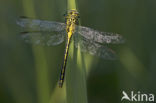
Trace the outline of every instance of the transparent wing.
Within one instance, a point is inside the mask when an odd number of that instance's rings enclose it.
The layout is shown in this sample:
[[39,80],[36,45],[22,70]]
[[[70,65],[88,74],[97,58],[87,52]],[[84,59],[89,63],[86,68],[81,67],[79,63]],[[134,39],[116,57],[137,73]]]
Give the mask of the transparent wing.
[[16,22],[17,24],[26,29],[34,31],[60,31],[65,30],[65,26],[67,26],[63,23],[52,21],[47,21],[43,20],[33,19],[25,17],[20,17]]
[[79,37],[75,35],[74,36],[75,42],[74,40],[75,44],[75,47],[77,47],[75,48],[80,47],[80,50],[83,52],[88,52],[89,54],[97,56],[107,60],[112,60],[116,59],[116,56],[114,51],[102,45],[91,40],[89,40],[83,37]]
[[21,38],[27,43],[31,43],[37,45],[50,46],[54,46],[59,44],[63,42],[65,37],[65,32],[61,31],[63,32],[59,32],[59,35],[58,32],[22,32],[21,34]]
[[118,34],[109,32],[101,32],[87,27],[79,26],[78,27],[76,31],[78,33],[82,36],[86,38],[87,39],[100,43],[105,44],[103,43],[109,44],[109,43],[113,44],[117,44],[124,43],[124,41],[123,37]]

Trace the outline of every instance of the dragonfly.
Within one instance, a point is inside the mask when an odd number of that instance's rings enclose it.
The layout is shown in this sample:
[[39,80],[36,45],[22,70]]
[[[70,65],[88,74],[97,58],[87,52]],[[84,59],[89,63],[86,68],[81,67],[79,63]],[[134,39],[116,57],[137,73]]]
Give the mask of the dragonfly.
[[102,58],[106,60],[114,60],[116,57],[115,52],[111,49],[105,46],[105,44],[119,44],[124,43],[124,39],[120,34],[109,32],[102,32],[88,27],[82,26],[79,25],[79,21],[80,15],[78,11],[76,10],[68,10],[66,14],[65,15],[65,23],[58,22],[54,21],[50,21],[44,20],[34,19],[26,17],[21,17],[15,22],[26,31],[22,32],[21,33],[21,37],[24,41],[28,43],[32,43],[36,45],[51,46],[53,46],[58,45],[62,43],[66,40],[64,56],[63,64],[61,70],[59,82],[59,87],[62,88],[64,82],[65,74],[66,67],[69,49],[70,44],[71,42],[71,38],[75,39],[74,40],[74,45],[77,49],[79,47],[82,52],[85,52],[98,57]]

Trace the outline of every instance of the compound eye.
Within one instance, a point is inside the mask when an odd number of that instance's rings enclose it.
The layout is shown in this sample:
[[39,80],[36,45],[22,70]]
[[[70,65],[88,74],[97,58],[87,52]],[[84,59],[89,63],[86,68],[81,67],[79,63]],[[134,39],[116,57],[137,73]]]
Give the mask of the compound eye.
[[65,17],[68,15],[66,13],[62,15]]
[[67,11],[62,15],[65,17],[67,16]]

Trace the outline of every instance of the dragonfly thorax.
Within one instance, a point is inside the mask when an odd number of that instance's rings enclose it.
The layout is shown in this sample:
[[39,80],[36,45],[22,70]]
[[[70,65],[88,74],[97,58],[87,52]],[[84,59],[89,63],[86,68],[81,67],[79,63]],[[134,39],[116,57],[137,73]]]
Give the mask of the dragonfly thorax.
[[74,32],[75,28],[75,25],[78,24],[79,13],[75,10],[69,10],[66,16],[65,15],[66,23],[66,31],[69,32]]

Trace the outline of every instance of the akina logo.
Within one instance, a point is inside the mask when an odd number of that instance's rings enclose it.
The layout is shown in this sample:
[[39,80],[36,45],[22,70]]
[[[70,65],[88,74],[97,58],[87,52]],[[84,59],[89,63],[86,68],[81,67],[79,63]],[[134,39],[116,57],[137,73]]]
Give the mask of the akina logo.
[[127,100],[128,101],[139,101],[140,103],[140,101],[144,102],[142,101],[147,102],[154,102],[155,100],[155,95],[151,93],[148,94],[142,93],[139,91],[135,93],[134,91],[131,91],[130,94],[128,94],[124,91],[122,91],[122,96],[121,101]]

